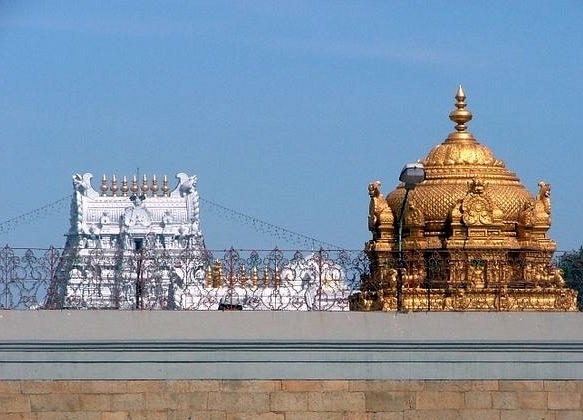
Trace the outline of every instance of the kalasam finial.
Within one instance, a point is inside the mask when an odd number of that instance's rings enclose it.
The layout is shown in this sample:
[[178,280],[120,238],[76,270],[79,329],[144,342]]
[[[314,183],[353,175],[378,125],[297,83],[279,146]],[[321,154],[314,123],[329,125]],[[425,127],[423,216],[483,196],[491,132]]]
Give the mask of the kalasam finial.
[[466,108],[466,104],[465,100],[466,98],[465,94],[461,85],[460,85],[458,89],[455,97],[457,101],[455,105],[456,109],[452,111],[449,115],[450,120],[456,123],[455,129],[459,132],[465,132],[467,128],[466,123],[472,119],[472,113]]

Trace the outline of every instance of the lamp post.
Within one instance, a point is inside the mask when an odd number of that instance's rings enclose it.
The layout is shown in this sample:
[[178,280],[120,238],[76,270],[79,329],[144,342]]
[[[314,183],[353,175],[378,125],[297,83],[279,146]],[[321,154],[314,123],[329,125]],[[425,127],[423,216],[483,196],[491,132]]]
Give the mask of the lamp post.
[[399,215],[398,224],[398,251],[397,284],[397,312],[403,312],[403,298],[402,294],[403,290],[403,274],[404,262],[402,245],[403,239],[403,224],[408,196],[410,191],[414,189],[417,185],[425,180],[425,167],[420,163],[408,163],[402,170],[398,179],[405,184],[405,195],[402,202]]

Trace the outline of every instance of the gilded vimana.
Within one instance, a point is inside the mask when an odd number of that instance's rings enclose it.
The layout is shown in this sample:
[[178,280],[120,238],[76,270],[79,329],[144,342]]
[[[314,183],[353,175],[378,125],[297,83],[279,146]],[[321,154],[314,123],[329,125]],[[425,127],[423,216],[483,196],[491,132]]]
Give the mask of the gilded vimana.
[[351,299],[351,310],[381,311],[576,311],[576,292],[566,287],[560,270],[551,263],[557,244],[547,236],[551,223],[551,184],[540,180],[537,194],[532,194],[489,148],[478,141],[468,129],[472,114],[467,107],[465,93],[460,85],[456,95],[455,109],[448,115],[456,127],[442,143],[433,147],[422,161],[405,166],[400,178],[401,184],[383,197],[380,180],[370,183],[368,189],[370,200],[368,226],[373,238],[364,245],[370,261],[370,273],[363,276],[360,292]]

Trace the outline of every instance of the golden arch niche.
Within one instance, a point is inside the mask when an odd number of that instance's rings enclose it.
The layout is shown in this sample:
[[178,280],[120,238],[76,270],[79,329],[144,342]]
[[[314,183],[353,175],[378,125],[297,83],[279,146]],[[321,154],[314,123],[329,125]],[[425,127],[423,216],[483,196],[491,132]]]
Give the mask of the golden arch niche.
[[[369,183],[368,190],[370,200],[368,226],[373,238],[364,245],[370,260],[369,274],[363,276],[361,288],[351,301],[351,310],[382,311],[576,311],[576,292],[566,287],[560,271],[551,263],[557,244],[546,235],[551,225],[551,184],[539,181],[537,194],[533,194],[522,185],[516,174],[507,169],[504,162],[496,158],[490,149],[478,141],[466,128],[473,115],[466,107],[465,95],[461,87],[457,90],[455,108],[448,117],[455,123],[455,130],[441,143],[432,148],[424,160],[420,161],[426,172],[425,180],[408,193],[403,183],[384,197],[380,181]],[[399,236],[399,221],[402,229]]]

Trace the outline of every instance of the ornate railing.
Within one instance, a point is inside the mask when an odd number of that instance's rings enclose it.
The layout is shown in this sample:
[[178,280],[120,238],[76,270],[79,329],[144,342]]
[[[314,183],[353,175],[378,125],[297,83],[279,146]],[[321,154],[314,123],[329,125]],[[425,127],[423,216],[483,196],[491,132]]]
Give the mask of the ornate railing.
[[113,253],[96,250],[87,254],[69,253],[61,249],[17,249],[7,247],[0,249],[0,309],[86,309],[203,310],[226,309],[259,310],[349,310],[349,297],[359,288],[361,277],[368,271],[368,260],[362,251],[285,251],[277,249],[270,251],[243,251],[239,250],[215,251],[185,249],[179,253],[172,253],[161,250],[144,250]]
[[[245,251],[239,250],[215,251],[188,249],[172,253],[160,249],[131,251],[116,253],[95,249],[90,252],[71,253],[58,248],[40,249],[20,249],[7,247],[0,248],[0,309],[100,309],[149,310],[214,310],[221,309],[258,310],[301,310],[340,311],[365,308],[353,304],[359,299],[365,304],[369,296],[393,291],[398,260],[391,257],[385,260],[382,267],[372,267],[367,254],[361,251],[328,250],[308,251]],[[459,253],[435,253],[428,258],[412,251],[404,253],[402,287],[411,301],[409,310],[439,310],[434,301],[438,293],[450,294],[452,277],[457,267],[456,263],[465,257]],[[521,289],[541,288],[528,282],[527,264],[522,261],[512,261],[515,271],[506,273],[491,253],[465,267],[462,277],[467,280],[453,285],[455,289],[470,291],[474,286],[471,274],[481,273],[485,283],[478,286],[503,299],[507,275],[513,287]],[[504,310],[491,304],[483,310]],[[451,294],[451,299],[467,299],[462,295]],[[554,269],[550,264],[545,276],[550,276]]]
[[52,281],[56,278],[57,271],[60,264],[62,251],[52,247],[48,249],[21,249],[6,246],[0,250],[0,309],[34,309],[42,307],[46,302],[48,291]]

